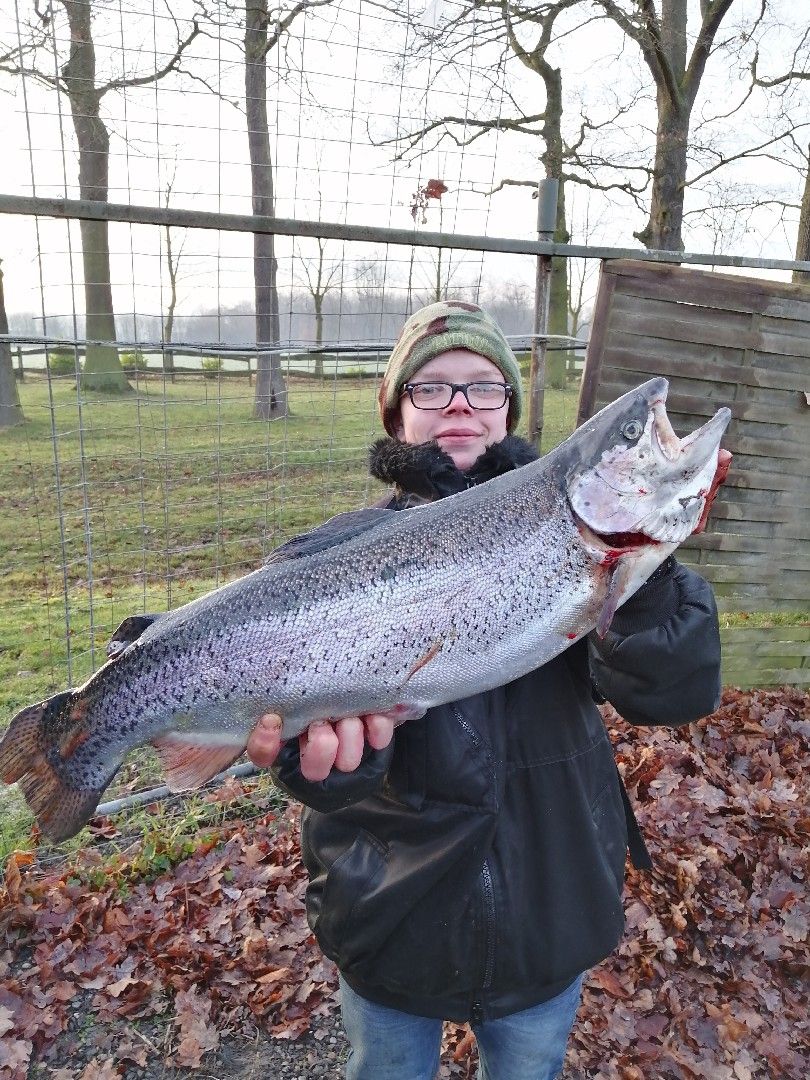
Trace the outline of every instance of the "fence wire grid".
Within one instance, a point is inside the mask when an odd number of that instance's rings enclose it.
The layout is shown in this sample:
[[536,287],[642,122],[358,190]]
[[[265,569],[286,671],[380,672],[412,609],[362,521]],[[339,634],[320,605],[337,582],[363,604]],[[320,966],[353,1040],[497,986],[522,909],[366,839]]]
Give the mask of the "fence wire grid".
[[[340,511],[366,504],[381,492],[365,471],[367,447],[381,433],[375,399],[380,373],[405,316],[422,304],[450,296],[484,305],[513,339],[526,368],[534,320],[535,256],[308,236],[275,236],[279,325],[275,351],[288,395],[288,412],[272,422],[254,419],[257,364],[253,235],[242,232],[112,221],[108,228],[115,339],[130,390],[115,396],[86,390],[80,375],[88,340],[81,222],[77,219],[6,213],[0,251],[9,333],[1,336],[15,369],[24,423],[0,433],[0,545],[3,573],[0,589],[0,704],[4,714],[85,678],[104,660],[104,642],[127,614],[172,608],[256,566],[278,544]],[[429,31],[442,5],[312,1],[267,55],[272,211],[279,218],[450,234],[535,237],[538,216],[530,185],[540,175],[536,137],[504,134],[518,84],[494,78],[502,53],[488,35],[485,13],[470,15],[467,65],[453,67]],[[246,115],[243,7],[217,4],[214,16],[195,1],[57,2],[46,7],[0,0],[0,86],[4,97],[4,194],[49,199],[86,199],[227,214],[251,214],[253,207]],[[548,449],[573,429],[577,398],[576,374],[599,271],[597,256],[568,258],[571,344],[550,343],[568,354],[568,385],[546,392],[544,446]],[[610,196],[588,204],[571,197],[572,232],[585,245],[623,241],[630,233]],[[447,114],[494,121],[480,138],[434,136],[416,147],[409,135]],[[69,19],[80,13],[90,20],[96,65],[91,79],[77,83]],[[109,150],[81,149],[76,123],[96,123],[96,111],[109,136]],[[89,193],[79,173],[102,151],[110,167],[106,189]],[[84,113],[64,90],[73,63],[73,97],[84,90]],[[733,229],[710,236],[709,249],[740,236]],[[785,249],[762,243],[762,266]],[[778,234],[781,226],[768,218],[761,234]],[[521,185],[498,188],[507,176],[522,176]],[[269,12],[279,28],[289,8]]]

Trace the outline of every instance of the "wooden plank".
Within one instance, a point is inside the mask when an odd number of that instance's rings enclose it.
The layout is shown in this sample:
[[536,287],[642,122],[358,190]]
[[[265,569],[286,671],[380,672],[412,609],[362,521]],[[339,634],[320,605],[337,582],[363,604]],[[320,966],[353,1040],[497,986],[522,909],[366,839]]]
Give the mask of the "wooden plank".
[[653,348],[662,359],[668,357],[680,363],[691,360],[704,367],[697,369],[696,378],[706,381],[716,378],[718,371],[722,372],[722,364],[729,364],[729,383],[735,386],[739,380],[739,374],[748,367],[747,354],[745,350],[738,347],[709,346],[689,341],[677,341],[658,336],[654,324],[641,334],[624,332],[612,328],[603,347],[610,345],[618,341],[629,349],[633,348],[639,356],[647,355]]
[[798,546],[810,544],[805,514],[797,513],[793,506],[778,506],[771,508],[775,511],[769,514],[760,504],[745,504],[742,513],[734,513],[741,508],[735,504],[730,504],[727,499],[722,503],[718,502],[711,508],[709,524],[705,532],[718,532],[723,534],[738,533],[742,535],[771,535],[775,533],[783,548],[788,547],[793,551]]
[[802,495],[810,489],[810,479],[797,468],[791,473],[783,471],[777,462],[772,472],[762,467],[768,463],[760,459],[756,459],[756,466],[749,466],[735,458],[726,481],[726,488],[745,488],[750,490],[782,492],[796,492]]
[[720,632],[721,642],[732,641],[749,642],[757,642],[766,638],[787,643],[810,641],[810,621],[799,625],[775,625],[771,627],[755,627],[745,626],[721,627]]
[[[772,586],[777,573],[773,568],[766,565],[753,566],[749,564],[734,565],[705,563],[699,563],[701,574],[714,584],[746,585],[755,586]],[[685,557],[680,560],[686,562]]]
[[808,556],[808,563],[810,567],[810,542],[806,537],[806,523],[796,515],[786,515],[775,520],[759,520],[751,514],[729,519],[715,513],[713,507],[710,524],[703,535],[736,536],[743,538],[756,538],[767,539],[773,553],[775,543],[780,551],[793,551],[797,549],[805,551]]
[[[773,598],[791,601],[791,610],[803,610],[810,595],[810,578],[801,571],[772,564],[764,560],[737,559],[733,553],[725,560],[707,558],[694,567],[699,573],[713,584],[734,585],[742,589],[750,586],[759,590],[765,589]],[[767,604],[763,610],[768,610]]]
[[797,334],[775,333],[770,330],[761,331],[756,346],[757,351],[775,356],[787,356],[807,359],[810,358],[810,339],[807,335],[810,328],[806,328],[804,337]]
[[777,460],[801,459],[807,466],[807,452],[805,444],[793,440],[781,439],[753,438],[749,436],[742,436],[729,441],[729,448],[733,450],[734,446],[741,453],[753,456],[764,456]]
[[734,581],[718,580],[718,575],[703,573],[701,568],[701,575],[709,581],[717,597],[723,596],[727,599],[733,599],[734,604],[726,610],[747,611],[779,611],[804,612],[810,607],[810,589],[793,589],[780,593],[772,581],[758,582],[744,578]]
[[[704,342],[702,328],[707,328],[713,335],[720,327],[724,336],[737,335],[737,340],[741,340],[740,335],[750,336],[752,344],[758,340],[760,323],[763,316],[758,312],[743,312],[720,308],[709,307],[699,302],[685,303],[681,300],[671,300],[663,299],[653,292],[646,295],[628,293],[618,284],[612,300],[610,327],[614,328],[628,320],[634,323],[639,322],[644,324],[647,332],[658,324],[678,326],[680,332],[673,336],[667,330],[658,336],[693,342]],[[683,329],[690,329],[700,336],[693,336],[682,333]],[[777,327],[777,322],[768,322],[768,326]]]
[[620,279],[619,289],[627,293],[659,296],[664,299],[764,314],[774,318],[786,318],[810,322],[810,287],[744,276],[705,271],[694,268],[660,264],[650,264],[635,260],[616,260],[607,265],[606,271]]
[[795,604],[787,603],[760,604],[757,600],[748,597],[744,598],[732,596],[726,597],[717,594],[717,590],[715,590],[719,610],[723,613],[730,614],[740,614],[792,612],[805,609]]
[[679,558],[684,562],[688,561],[686,552],[693,553],[691,557],[701,564],[702,572],[716,580],[742,573],[748,575],[751,582],[773,582],[779,579],[784,588],[789,588],[794,592],[801,588],[806,592],[810,587],[810,578],[806,569],[783,566],[780,557],[769,559],[761,552],[730,552],[726,550],[708,549],[701,551],[698,558],[694,553],[696,549],[680,547]]
[[[728,388],[738,386],[755,388],[760,386],[788,392],[802,392],[804,387],[797,387],[795,375],[775,369],[760,368],[744,364],[740,356],[740,363],[731,363],[705,355],[701,358],[682,360],[671,347],[660,348],[661,339],[617,332],[606,340],[601,368],[605,374],[614,366],[632,372],[641,372],[645,378],[661,375],[674,379],[679,376],[701,378],[727,384]],[[599,400],[603,403],[600,384]]]
[[[800,555],[779,553],[778,564],[767,561],[761,552],[737,552],[733,553],[714,551],[710,549],[704,549],[700,552],[699,563],[710,573],[713,566],[724,566],[747,567],[751,573],[757,573],[757,568],[766,567],[765,573],[771,577],[775,572],[782,575],[807,573],[808,562],[806,544]],[[696,550],[682,546],[681,553]],[[682,554],[682,562],[687,557]]]
[[[690,342],[701,345],[754,350],[764,346],[759,332],[752,327],[750,316],[689,306],[666,305],[617,295],[614,299],[609,322],[610,332],[647,337],[653,329],[656,338]],[[781,347],[776,335],[770,335],[774,344],[769,345],[768,350],[781,353],[791,351]]]
[[577,410],[576,425],[580,425],[596,411],[595,404],[605,352],[604,348],[610,316],[615,283],[615,277],[605,275],[605,265],[603,261],[600,272],[600,278],[586,353]]
[[[739,500],[735,502],[718,498],[712,506],[710,514],[710,522],[745,523],[771,523],[796,522],[799,528],[799,517],[803,522],[809,507],[803,507],[804,514],[800,515],[797,507],[774,502],[770,504]],[[805,522],[798,533],[800,538],[804,538],[807,530]]]
[[668,359],[676,361],[679,369],[697,379],[708,380],[723,379],[734,384],[746,381],[749,386],[775,386],[786,391],[805,392],[807,379],[807,360],[802,356],[773,354],[744,348],[740,342],[729,346],[703,344],[686,339],[668,338],[658,333],[658,323],[651,322],[635,330],[625,325],[614,326],[603,347],[624,351],[642,361],[661,363]]
[[765,664],[769,667],[806,667],[810,657],[810,653],[792,648],[785,642],[776,642],[757,645],[741,642],[737,644],[727,644],[722,645],[724,659],[731,662],[736,661],[740,664],[749,663],[760,665]]
[[[721,403],[729,408],[733,417],[739,425],[752,424],[751,434],[756,434],[765,424],[773,429],[773,435],[779,434],[782,427],[786,437],[803,440],[810,447],[810,411],[797,392],[785,391],[782,395],[782,400],[777,402],[771,401],[760,403],[755,393],[740,399],[727,399]],[[709,400],[704,394],[696,394],[694,384],[686,385],[686,381],[677,376],[671,384],[667,400],[667,411],[671,417],[681,414],[708,418],[713,415],[719,402],[713,393]]]
[[753,670],[735,669],[722,667],[722,681],[724,686],[733,686],[743,689],[785,686],[806,687],[810,682],[810,669],[772,669],[764,668]]
[[776,371],[791,374],[798,389],[803,389],[807,376],[807,357],[790,353],[773,353],[761,348],[750,354],[752,366],[763,372]]
[[773,538],[766,538],[739,534],[709,532],[690,537],[690,544],[700,548],[712,548],[713,550],[754,552],[758,551],[769,555],[770,559],[778,558],[780,547],[785,546],[775,542]]
[[729,650],[729,655],[740,654],[754,657],[789,656],[796,662],[796,666],[800,666],[805,657],[810,658],[810,641],[784,641],[772,639],[766,636],[757,641],[746,641],[720,638],[724,649]]
[[[739,565],[728,563],[724,564],[698,563],[699,573],[714,585],[732,585],[751,588],[755,592],[774,587],[777,581],[783,591],[775,595],[782,599],[799,600],[810,600],[810,584],[806,576],[796,572],[782,573],[766,564],[755,565],[744,563]],[[680,559],[686,564],[687,559]]]

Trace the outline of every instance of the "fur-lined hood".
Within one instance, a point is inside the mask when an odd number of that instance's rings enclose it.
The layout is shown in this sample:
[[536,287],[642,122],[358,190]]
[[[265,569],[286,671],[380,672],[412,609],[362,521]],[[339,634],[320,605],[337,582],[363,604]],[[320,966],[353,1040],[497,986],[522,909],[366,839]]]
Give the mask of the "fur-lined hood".
[[443,451],[436,441],[417,445],[406,444],[392,438],[381,438],[370,447],[370,471],[375,478],[395,487],[395,503],[401,508],[435,500],[459,492],[503,474],[537,459],[539,455],[532,444],[517,436],[508,436],[500,442],[489,447],[468,470],[459,470],[450,456]]

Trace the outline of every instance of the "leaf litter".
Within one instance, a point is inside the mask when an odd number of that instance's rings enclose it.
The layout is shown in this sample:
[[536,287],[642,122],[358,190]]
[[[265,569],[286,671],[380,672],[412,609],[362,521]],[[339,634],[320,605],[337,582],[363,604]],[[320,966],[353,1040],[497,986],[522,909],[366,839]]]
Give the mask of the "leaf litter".
[[[336,969],[319,951],[305,921],[305,876],[298,844],[298,808],[269,809],[250,821],[240,817],[205,832],[181,862],[150,877],[131,856],[103,857],[93,842],[68,864],[48,868],[28,852],[9,856],[0,893],[0,1079],[125,1080],[171,1076],[336,1076],[345,1045],[336,1034]],[[801,1080],[810,1075],[810,986],[808,966],[810,799],[810,694],[794,689],[741,691],[729,688],[715,714],[683,729],[633,728],[606,705],[602,708],[620,766],[655,865],[651,873],[628,870],[625,904],[627,932],[617,951],[588,975],[563,1074],[564,1080]],[[475,1043],[465,1025],[446,1024],[440,1076],[470,1080],[476,1072]],[[224,805],[252,791],[233,779],[211,797]],[[115,825],[100,819],[93,823],[98,838],[116,835]],[[329,1065],[311,1072],[331,1033]],[[272,1070],[275,1046],[292,1071]]]

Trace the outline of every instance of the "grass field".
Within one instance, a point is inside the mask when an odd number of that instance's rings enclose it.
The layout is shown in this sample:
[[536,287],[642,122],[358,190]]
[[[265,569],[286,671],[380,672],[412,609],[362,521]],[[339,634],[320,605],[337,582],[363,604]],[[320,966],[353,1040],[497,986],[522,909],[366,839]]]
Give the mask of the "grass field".
[[[366,474],[367,446],[382,433],[376,413],[376,383],[372,380],[290,381],[290,417],[269,424],[251,419],[252,389],[244,380],[192,378],[166,385],[154,379],[139,384],[138,392],[122,399],[79,398],[73,381],[28,378],[19,388],[26,424],[0,434],[0,731],[17,709],[87,677],[104,659],[104,643],[126,615],[176,606],[258,566],[277,544],[339,512],[374,501],[385,489]],[[544,448],[549,449],[572,431],[577,395],[573,390],[547,392]],[[18,832],[8,803],[5,828]],[[131,784],[130,769],[120,783]]]
[[[19,708],[83,680],[104,661],[104,646],[114,628],[129,614],[175,607],[257,567],[272,548],[336,513],[375,501],[385,490],[366,471],[367,447],[380,433],[373,380],[290,381],[290,417],[269,424],[251,419],[252,390],[244,380],[192,378],[167,385],[150,379],[125,399],[78,398],[73,380],[47,382],[31,376],[19,388],[26,424],[0,434],[0,732]],[[547,390],[543,448],[549,450],[573,430],[577,392]],[[30,820],[13,787],[0,793],[0,849],[20,843]],[[158,781],[149,752],[134,754],[106,795]],[[786,614],[725,616],[725,624],[755,625],[799,621],[805,616]]]

